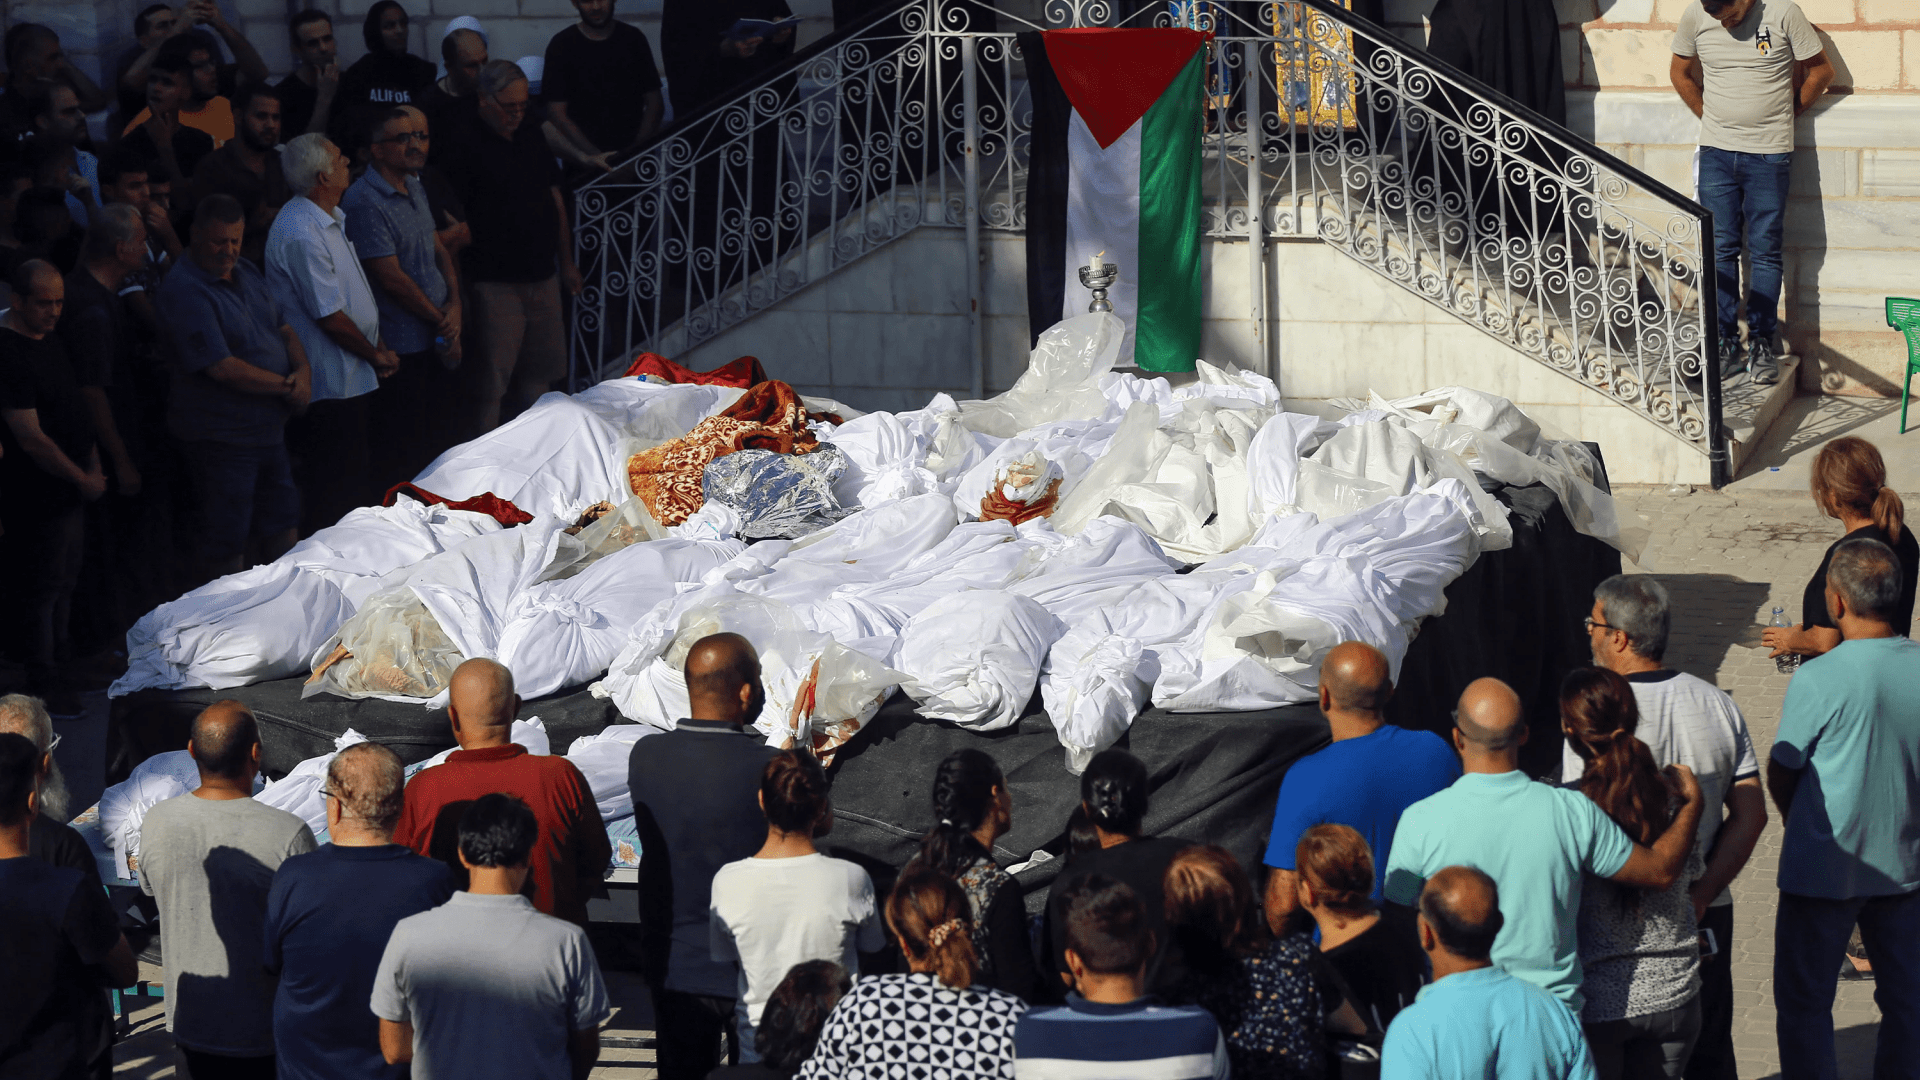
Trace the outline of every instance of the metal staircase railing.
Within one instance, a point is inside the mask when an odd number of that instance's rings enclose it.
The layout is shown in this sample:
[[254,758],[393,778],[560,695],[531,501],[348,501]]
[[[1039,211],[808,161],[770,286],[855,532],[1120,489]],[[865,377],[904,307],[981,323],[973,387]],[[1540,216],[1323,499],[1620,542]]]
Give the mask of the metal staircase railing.
[[[1249,244],[1250,294],[1258,305],[1270,239],[1315,237],[1505,345],[1635,411],[1710,460],[1715,486],[1728,480],[1727,443],[1721,420],[1709,215],[1702,207],[1595,146],[1326,0],[1150,5],[1119,21],[1107,0],[1048,0],[1029,17],[963,0],[907,0],[813,46],[765,78],[674,128],[617,170],[578,189],[575,233],[588,286],[576,308],[572,346],[581,372],[598,376],[642,347],[673,354],[700,343],[920,226],[967,228],[974,253],[980,230],[1024,230],[1027,146],[1031,119],[1016,28],[1130,24],[1191,25],[1214,32],[1204,151],[1208,238]],[[977,257],[964,267],[976,312],[971,381],[979,395],[983,366]],[[1273,374],[1284,376],[1271,336],[1261,342]]]

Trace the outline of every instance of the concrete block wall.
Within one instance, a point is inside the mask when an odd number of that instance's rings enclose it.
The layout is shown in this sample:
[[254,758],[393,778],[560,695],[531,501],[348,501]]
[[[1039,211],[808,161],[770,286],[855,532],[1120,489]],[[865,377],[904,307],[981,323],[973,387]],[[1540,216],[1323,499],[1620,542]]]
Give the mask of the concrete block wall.
[[[1795,125],[1797,149],[1787,223],[1783,331],[1794,352],[1802,356],[1801,389],[1896,396],[1906,356],[1904,343],[1883,321],[1886,295],[1920,296],[1920,0],[1797,0],[1820,34],[1838,74],[1828,97]],[[1694,194],[1692,167],[1699,124],[1670,88],[1672,32],[1690,0],[1553,0],[1560,17],[1570,128],[1686,195]],[[1410,42],[1423,43],[1433,0],[1385,0],[1389,27]]]
[[[1566,435],[1599,442],[1618,483],[1710,483],[1706,458],[1631,411],[1455,319],[1316,240],[1272,243],[1263,275],[1266,311],[1278,313],[1276,348],[1263,348],[1256,334],[1246,246],[1233,241],[1206,244],[1202,358],[1266,374],[1277,358],[1279,384],[1290,409],[1331,414],[1335,399],[1408,396],[1441,385],[1466,385],[1505,395]],[[865,410],[919,408],[937,391],[968,397],[972,378],[968,301],[964,286],[965,233],[958,229],[920,228],[677,357],[692,368],[707,369],[743,355],[757,355],[774,377]],[[1005,391],[1024,370],[1029,352],[1023,236],[994,231],[982,243],[986,392]]]

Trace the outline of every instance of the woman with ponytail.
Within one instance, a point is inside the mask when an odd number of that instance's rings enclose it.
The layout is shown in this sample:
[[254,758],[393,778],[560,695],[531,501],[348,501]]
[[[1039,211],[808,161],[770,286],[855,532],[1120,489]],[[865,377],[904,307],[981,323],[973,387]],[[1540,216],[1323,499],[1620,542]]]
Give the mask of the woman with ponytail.
[[1096,754],[1081,777],[1081,808],[1092,828],[1099,847],[1072,856],[1051,886],[1043,932],[1043,965],[1050,964],[1057,977],[1047,982],[1050,995],[1064,993],[1070,978],[1065,958],[1065,899],[1074,883],[1097,873],[1130,886],[1141,901],[1157,947],[1147,966],[1147,989],[1159,994],[1180,981],[1185,973],[1178,946],[1167,930],[1162,883],[1169,863],[1186,844],[1171,838],[1142,837],[1141,833],[1148,808],[1148,773],[1144,763],[1125,751],[1113,748]]
[[955,751],[942,761],[935,775],[932,796],[935,824],[922,838],[920,849],[908,868],[923,867],[953,879],[968,898],[977,981],[1032,1002],[1040,1001],[1042,985],[1027,933],[1023,892],[992,856],[994,842],[1011,828],[1012,801],[999,767],[987,753],[971,748]]
[[[1655,894],[1589,875],[1583,886],[1577,929],[1585,1002],[1582,1020],[1601,1080],[1683,1075],[1701,1026],[1699,937],[1690,889],[1705,868],[1696,849],[1673,886]],[[1676,798],[1646,745],[1633,735],[1639,716],[1631,686],[1622,676],[1607,669],[1583,667],[1568,673],[1559,692],[1562,723],[1568,744],[1584,764],[1577,787],[1638,844],[1649,844],[1670,826]]]
[[871,975],[861,978],[828,1017],[814,1053],[799,1069],[800,1080],[880,1080],[903,1075],[932,1075],[957,1080],[999,1080],[1013,1075],[1014,1028],[1028,1006],[1015,996],[976,983],[977,958],[972,940],[968,897],[951,878],[924,865],[910,864],[895,884],[885,903],[885,918],[908,963],[910,974]]
[[1871,442],[1851,436],[1831,440],[1819,452],[1812,467],[1811,492],[1815,504],[1826,516],[1838,519],[1845,533],[1829,547],[1804,593],[1801,625],[1791,627],[1770,627],[1762,631],[1762,640],[1775,658],[1789,653],[1811,658],[1832,650],[1842,638],[1826,608],[1824,591],[1834,550],[1845,540],[1868,538],[1887,544],[1895,553],[1904,575],[1900,602],[1890,614],[1890,623],[1898,636],[1910,636],[1915,595],[1916,577],[1920,577],[1920,544],[1904,520],[1904,506],[1900,495],[1887,485],[1887,471],[1881,454]]

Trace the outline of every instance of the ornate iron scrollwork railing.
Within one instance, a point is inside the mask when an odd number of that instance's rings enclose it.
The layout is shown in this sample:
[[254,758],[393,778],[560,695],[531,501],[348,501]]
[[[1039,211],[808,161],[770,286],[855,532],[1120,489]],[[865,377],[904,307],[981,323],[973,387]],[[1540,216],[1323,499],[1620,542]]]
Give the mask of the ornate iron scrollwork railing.
[[[1211,30],[1205,230],[1216,241],[1252,241],[1249,274],[1260,275],[1267,237],[1315,237],[1485,333],[1649,419],[1711,460],[1719,483],[1727,465],[1719,412],[1710,227],[1704,209],[1592,145],[1325,0],[1214,4],[1199,0],[1147,4],[1121,19],[1111,0],[1045,0],[1036,15],[1045,25],[1180,24]],[[818,44],[766,79],[680,125],[620,168],[578,190],[576,234],[588,286],[575,310],[574,357],[596,375],[644,347],[672,354],[699,343],[922,225],[1023,231],[1030,109],[1015,26],[1040,29],[1036,22],[968,0],[910,0]]]

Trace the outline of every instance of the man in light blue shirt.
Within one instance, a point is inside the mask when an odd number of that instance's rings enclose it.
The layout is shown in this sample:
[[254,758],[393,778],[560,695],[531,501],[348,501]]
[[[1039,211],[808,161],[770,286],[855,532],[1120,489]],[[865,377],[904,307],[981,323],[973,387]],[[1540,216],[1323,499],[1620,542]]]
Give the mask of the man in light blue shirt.
[[461,307],[453,260],[439,239],[428,198],[418,174],[428,157],[429,131],[426,115],[410,105],[393,108],[372,134],[370,166],[346,192],[341,205],[346,214],[346,232],[371,283],[378,308],[382,342],[399,356],[400,368],[375,397],[371,422],[373,443],[382,447],[395,479],[411,478],[459,436],[446,421],[456,414],[443,403],[458,392],[448,370],[461,362]]
[[1420,991],[1414,1003],[1396,1015],[1386,1035],[1382,1052],[1381,1080],[1594,1080],[1596,1069],[1577,1016],[1554,995],[1495,966],[1489,956],[1504,922],[1496,884],[1486,873],[1468,867],[1454,866],[1438,870],[1419,893],[1418,934],[1433,969],[1434,981]]
[[1830,560],[1824,600],[1844,640],[1832,651],[1803,663],[1789,686],[1767,769],[1768,784],[1786,826],[1779,865],[1774,971],[1776,1026],[1783,1075],[1831,1079],[1837,1072],[1831,1011],[1841,958],[1854,924],[1859,926],[1876,978],[1875,1000],[1881,1009],[1875,1076],[1906,1075],[1920,1056],[1920,809],[1920,692],[1920,644],[1896,634],[1889,622],[1902,594],[1903,573],[1894,550],[1877,540],[1861,538],[1839,544]]
[[1376,865],[1373,902],[1381,902],[1384,874],[1398,822],[1408,805],[1446,788],[1460,777],[1460,766],[1451,746],[1437,734],[1400,728],[1385,721],[1385,708],[1394,691],[1388,659],[1371,645],[1352,640],[1333,647],[1321,663],[1318,704],[1328,723],[1334,743],[1293,763],[1282,781],[1264,862],[1269,868],[1265,905],[1270,924],[1280,927],[1297,910],[1299,889],[1294,856],[1302,833],[1319,824],[1343,824],[1355,829],[1367,840]]
[[1687,862],[1702,809],[1702,797],[1692,773],[1685,765],[1670,766],[1687,802],[1651,848],[1636,844],[1584,794],[1529,779],[1518,767],[1519,751],[1528,736],[1522,704],[1516,692],[1498,679],[1483,678],[1467,686],[1456,709],[1454,739],[1465,774],[1449,788],[1411,805],[1402,816],[1388,863],[1385,893],[1388,902],[1413,906],[1426,882],[1445,866],[1471,866],[1491,875],[1503,894],[1518,898],[1492,950],[1493,961],[1513,975],[1550,990],[1577,1013],[1584,1006],[1575,927],[1585,873],[1657,892],[1670,888]]
[[399,365],[398,357],[381,343],[379,310],[356,252],[347,236],[339,204],[351,181],[346,157],[322,135],[308,133],[287,143],[280,159],[290,189],[295,192],[276,217],[266,243],[266,276],[276,301],[303,344],[312,370],[312,405],[290,428],[289,440],[304,498],[303,534],[331,524],[353,508],[373,501],[374,491],[368,477],[368,398]]

